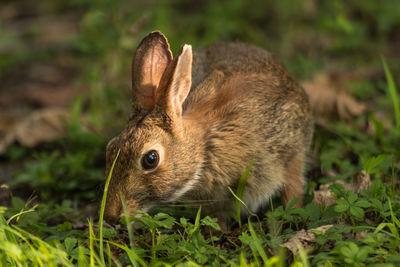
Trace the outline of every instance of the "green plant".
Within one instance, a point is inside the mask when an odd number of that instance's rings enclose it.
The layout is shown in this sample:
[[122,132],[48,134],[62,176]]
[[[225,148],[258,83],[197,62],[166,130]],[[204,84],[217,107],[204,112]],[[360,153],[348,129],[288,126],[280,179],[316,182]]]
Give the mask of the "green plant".
[[351,190],[346,191],[341,184],[336,183],[329,186],[330,190],[335,193],[337,200],[334,209],[338,214],[346,213],[348,217],[352,222],[353,225],[355,225],[355,220],[352,218],[355,218],[360,221],[364,219],[365,214],[363,208],[371,207],[371,204],[367,201],[363,199],[359,199],[358,195]]
[[365,266],[363,263],[367,258],[369,254],[373,252],[372,248],[371,248],[367,246],[360,247],[355,244],[356,243],[350,242],[346,242],[337,247],[336,248],[338,254],[343,257],[343,261],[350,266]]

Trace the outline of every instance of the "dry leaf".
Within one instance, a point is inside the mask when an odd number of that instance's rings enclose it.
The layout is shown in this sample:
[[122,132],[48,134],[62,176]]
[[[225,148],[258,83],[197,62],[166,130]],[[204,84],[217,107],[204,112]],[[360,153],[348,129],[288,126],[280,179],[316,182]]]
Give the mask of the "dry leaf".
[[329,186],[334,183],[338,183],[342,184],[345,188],[349,188],[350,184],[340,180],[326,184],[320,186],[319,190],[315,190],[314,192],[313,203],[317,205],[321,205],[324,204],[325,206],[329,206],[335,204],[336,200],[334,194],[329,190]]
[[371,183],[370,176],[364,170],[354,175],[354,182],[351,184],[345,182],[341,180],[334,181],[320,186],[319,190],[315,190],[314,193],[313,203],[317,205],[323,205],[329,206],[335,204],[336,200],[334,195],[329,189],[329,185],[336,183],[342,184],[346,190],[354,190],[355,193],[359,194],[362,190],[370,188]]
[[281,244],[281,246],[285,247],[290,250],[293,254],[298,255],[299,250],[300,246],[306,250],[314,247],[315,245],[314,241],[316,237],[316,234],[314,234],[314,231],[318,231],[324,233],[334,225],[325,225],[319,227],[308,230],[307,231],[303,229],[299,231],[293,236],[288,239],[285,243]]
[[344,90],[334,90],[335,86],[330,76],[324,73],[314,76],[314,80],[303,82],[303,86],[309,98],[314,113],[316,124],[325,125],[327,120],[332,119],[337,119],[345,121],[348,121],[355,117],[359,116],[366,110],[366,106],[364,104],[357,101],[346,93]]
[[[0,12],[0,17],[7,26],[4,32],[5,38],[11,41],[0,43],[0,53],[5,54],[12,54],[22,50],[49,50],[52,56],[50,60],[36,60],[23,65],[17,64],[7,69],[0,85],[0,154],[4,152],[11,143],[18,142],[26,146],[33,146],[42,142],[50,141],[65,135],[65,122],[69,116],[69,111],[63,108],[68,107],[77,95],[89,87],[76,85],[80,60],[70,49],[58,45],[75,39],[78,33],[81,14],[65,13],[56,15],[45,14],[34,4],[27,1],[20,3],[7,3]],[[26,10],[29,10],[29,17],[25,16]],[[32,109],[34,113],[26,114]]]
[[43,109],[35,112],[18,122],[3,135],[0,139],[0,154],[4,153],[8,146],[17,141],[25,146],[31,147],[43,142],[51,141],[66,135],[66,122],[70,117],[69,109],[55,108],[50,108],[48,109]]
[[354,177],[353,188],[356,193],[359,194],[361,191],[369,188],[371,184],[371,180],[369,174],[364,170],[363,170],[360,172],[355,174]]

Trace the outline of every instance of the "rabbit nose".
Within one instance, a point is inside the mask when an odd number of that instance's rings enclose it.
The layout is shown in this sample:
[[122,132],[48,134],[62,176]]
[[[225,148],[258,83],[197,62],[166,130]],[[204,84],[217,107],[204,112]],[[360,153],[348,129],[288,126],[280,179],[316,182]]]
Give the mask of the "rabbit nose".
[[104,213],[104,219],[109,223],[115,223],[120,217],[120,211],[115,211],[110,209],[106,209]]
[[104,218],[107,222],[112,223],[118,221],[118,220],[120,217],[121,213],[121,209],[122,205],[120,203],[119,206],[117,201],[113,201],[111,202],[106,204],[106,206],[104,212]]

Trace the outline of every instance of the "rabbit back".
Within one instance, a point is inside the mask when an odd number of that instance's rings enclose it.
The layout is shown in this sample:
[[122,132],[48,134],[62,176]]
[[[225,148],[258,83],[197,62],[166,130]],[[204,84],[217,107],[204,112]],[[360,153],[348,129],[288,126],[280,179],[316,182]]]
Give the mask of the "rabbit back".
[[[229,193],[226,189],[227,185],[235,189],[241,175],[253,159],[253,165],[245,188],[244,200],[253,212],[267,202],[269,197],[280,188],[284,188],[284,197],[289,201],[294,197],[301,197],[304,182],[303,173],[305,158],[313,135],[313,123],[308,99],[304,91],[295,81],[284,67],[266,51],[253,45],[238,43],[222,43],[194,51],[192,71],[192,85],[190,93],[183,106],[184,114],[187,118],[198,121],[205,130],[204,135],[203,166],[201,171],[202,181],[190,194],[190,198],[207,199],[229,199]],[[220,207],[214,209],[226,209],[231,204],[221,201]]]

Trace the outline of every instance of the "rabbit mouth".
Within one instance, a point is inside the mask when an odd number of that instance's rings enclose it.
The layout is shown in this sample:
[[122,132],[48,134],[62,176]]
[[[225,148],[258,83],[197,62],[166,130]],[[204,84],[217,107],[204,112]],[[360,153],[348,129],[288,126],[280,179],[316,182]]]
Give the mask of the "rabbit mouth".
[[214,206],[217,204],[225,203],[229,203],[233,200],[230,198],[222,198],[220,199],[183,199],[175,201],[159,203],[157,206],[162,207],[185,207],[198,208],[201,206]]
[[143,206],[140,208],[133,210],[128,210],[128,208],[125,212],[123,211],[122,210],[119,216],[121,217],[125,216],[129,216],[138,218],[143,217],[143,214],[136,212],[139,210],[144,212],[148,212],[151,208],[155,206],[155,204],[151,203],[153,204],[148,204]]

